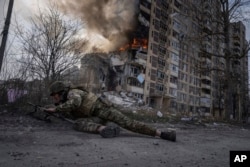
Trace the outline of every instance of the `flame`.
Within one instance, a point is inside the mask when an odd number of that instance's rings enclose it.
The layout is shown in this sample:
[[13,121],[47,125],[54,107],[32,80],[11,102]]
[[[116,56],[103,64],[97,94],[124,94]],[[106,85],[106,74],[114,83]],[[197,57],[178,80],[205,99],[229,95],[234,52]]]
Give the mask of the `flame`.
[[134,38],[131,44],[127,44],[119,48],[119,51],[123,51],[129,49],[129,48],[136,49],[142,48],[143,49],[147,49],[148,47],[148,40],[143,38],[144,39],[140,38]]
[[124,45],[124,46],[119,48],[119,51],[124,51],[130,48],[130,46],[131,45],[128,44]]
[[138,48],[142,47],[143,49],[147,49],[148,45],[148,40],[147,39],[135,38],[134,37],[133,42],[131,46],[133,48]]

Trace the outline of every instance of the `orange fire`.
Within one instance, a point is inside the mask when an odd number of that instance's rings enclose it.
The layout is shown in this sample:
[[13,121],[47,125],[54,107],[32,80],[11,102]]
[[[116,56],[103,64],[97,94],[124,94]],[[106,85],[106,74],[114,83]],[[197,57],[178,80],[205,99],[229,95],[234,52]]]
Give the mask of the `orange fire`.
[[119,51],[123,51],[129,49],[129,48],[136,49],[142,48],[143,49],[147,49],[148,47],[148,41],[147,39],[135,38],[134,38],[131,44],[127,44],[120,48]]
[[124,51],[128,49],[129,49],[130,45],[128,44],[124,45],[123,47],[119,48],[119,51]]

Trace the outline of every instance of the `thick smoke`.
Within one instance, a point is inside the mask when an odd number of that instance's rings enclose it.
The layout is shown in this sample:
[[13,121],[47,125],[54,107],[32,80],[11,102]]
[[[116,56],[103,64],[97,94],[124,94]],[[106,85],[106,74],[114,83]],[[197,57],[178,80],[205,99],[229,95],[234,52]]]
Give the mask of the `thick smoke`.
[[89,34],[90,46],[96,49],[98,48],[103,51],[111,51],[116,50],[128,42],[130,34],[135,27],[137,20],[136,13],[138,6],[138,0],[72,0],[68,1],[68,0],[58,1],[57,0],[58,6],[66,12],[74,15],[81,18],[87,27],[87,33]]

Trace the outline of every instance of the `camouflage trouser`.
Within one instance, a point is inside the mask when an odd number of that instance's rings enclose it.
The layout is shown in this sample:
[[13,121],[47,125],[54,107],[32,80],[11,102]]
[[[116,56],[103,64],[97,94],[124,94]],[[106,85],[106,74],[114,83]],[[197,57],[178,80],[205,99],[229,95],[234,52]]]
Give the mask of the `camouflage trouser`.
[[156,130],[156,129],[146,125],[144,123],[137,121],[131,119],[124,115],[119,111],[116,109],[112,107],[110,107],[103,103],[99,101],[97,101],[94,106],[94,109],[92,113],[92,117],[78,119],[74,127],[76,130],[85,132],[98,133],[97,130],[101,125],[105,125],[108,121],[113,122],[122,127],[126,129],[134,132],[152,136],[155,136]]

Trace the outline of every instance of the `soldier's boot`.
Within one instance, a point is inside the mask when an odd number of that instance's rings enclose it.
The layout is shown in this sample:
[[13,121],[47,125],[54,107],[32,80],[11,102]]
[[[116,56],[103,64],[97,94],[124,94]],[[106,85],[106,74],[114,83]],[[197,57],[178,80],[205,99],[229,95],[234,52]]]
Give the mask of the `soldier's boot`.
[[117,126],[106,126],[100,133],[101,136],[105,138],[110,138],[119,136],[120,132],[120,128]]
[[174,131],[171,131],[167,132],[161,132],[160,138],[161,137],[162,139],[169,140],[175,142],[176,140],[176,132]]

